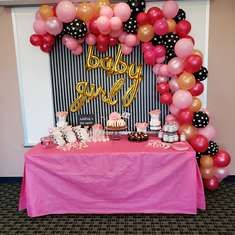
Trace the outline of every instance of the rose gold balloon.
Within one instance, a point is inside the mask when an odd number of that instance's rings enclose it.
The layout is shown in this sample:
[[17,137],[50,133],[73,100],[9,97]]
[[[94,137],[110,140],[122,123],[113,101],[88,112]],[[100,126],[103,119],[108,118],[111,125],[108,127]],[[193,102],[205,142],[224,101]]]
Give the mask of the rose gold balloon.
[[110,6],[111,4],[109,0],[97,0],[95,4],[96,9],[99,13],[100,8],[103,6]]
[[179,131],[180,134],[184,134],[185,135],[187,140],[191,138],[197,134],[197,129],[191,125],[189,124],[184,124],[180,126]]
[[43,20],[46,20],[53,16],[53,11],[51,6],[47,5],[41,5],[39,9],[39,11],[40,15]]
[[193,74],[187,72],[183,72],[179,77],[177,81],[179,85],[180,89],[187,90],[188,90],[194,87],[196,83],[196,80]]
[[200,167],[200,171],[202,176],[202,178],[207,179],[209,179],[213,177],[214,173],[214,169],[212,168],[206,168]]
[[152,25],[148,24],[147,24],[145,25],[144,25],[140,27],[139,26],[138,34],[138,36],[137,34],[139,40],[143,42],[148,42],[153,38],[154,34],[154,30]]
[[76,8],[76,16],[80,19],[84,21],[88,21],[92,19],[94,16],[94,11],[95,13],[93,6],[89,3],[83,3],[79,4]]
[[167,19],[168,29],[169,32],[174,32],[175,31],[176,23],[173,19]]
[[193,55],[197,55],[201,57],[203,60],[203,56],[204,57],[202,52],[200,50],[196,49],[193,50]]
[[212,168],[213,166],[213,158],[208,155],[209,156],[204,156],[200,159],[200,163],[201,167],[206,168]]
[[190,109],[192,112],[197,112],[201,109],[202,105],[201,100],[197,97],[193,97],[193,101],[191,106]]

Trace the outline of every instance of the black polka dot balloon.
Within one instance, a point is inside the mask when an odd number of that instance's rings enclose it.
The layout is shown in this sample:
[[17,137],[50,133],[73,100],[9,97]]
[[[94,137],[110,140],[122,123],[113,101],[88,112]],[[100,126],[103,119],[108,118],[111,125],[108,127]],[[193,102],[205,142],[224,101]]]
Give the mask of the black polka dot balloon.
[[199,81],[204,81],[208,76],[208,72],[207,68],[206,68],[202,66],[202,67],[198,72],[194,73],[195,78]]
[[63,34],[67,34],[75,38],[76,39],[81,39],[85,37],[87,33],[88,32],[87,27],[85,22],[79,19],[74,19],[73,21],[64,25]]
[[209,123],[209,118],[207,114],[204,112],[201,111],[194,113],[192,124],[197,128],[202,128],[206,127]]
[[174,49],[173,50],[169,49],[167,49],[166,58],[165,62],[168,63],[172,58],[176,57],[176,55]]
[[186,14],[184,10],[183,9],[179,9],[179,10],[176,16],[173,18],[175,21],[177,23],[182,20],[186,19]]
[[173,50],[174,50],[175,45],[179,39],[180,39],[178,35],[174,33],[169,33],[163,36],[163,44],[167,49],[172,51]]
[[141,12],[144,12],[145,11],[146,3],[144,0],[128,0],[127,3],[130,7],[132,11],[132,13],[136,15]]
[[134,16],[131,16],[124,24],[124,31],[128,33],[136,34],[137,32],[137,22]]
[[154,46],[159,45],[163,45],[163,36],[159,35],[154,35],[153,39],[151,41]]
[[206,152],[206,155],[210,155],[213,156],[217,154],[219,150],[219,148],[217,144],[215,143],[217,142],[211,141],[210,140],[208,148]]

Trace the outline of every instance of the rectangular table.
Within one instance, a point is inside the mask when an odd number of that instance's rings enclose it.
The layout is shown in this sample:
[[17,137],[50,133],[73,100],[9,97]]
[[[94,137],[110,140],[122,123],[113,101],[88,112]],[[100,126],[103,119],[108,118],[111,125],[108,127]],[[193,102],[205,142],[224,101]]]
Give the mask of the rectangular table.
[[105,143],[91,143],[87,149],[74,152],[66,152],[60,151],[55,148],[49,149],[43,149],[41,145],[37,145],[27,152],[25,156],[25,165],[19,205],[19,210],[27,209],[28,215],[32,217],[50,214],[59,214],[70,213],[86,214],[143,213],[173,213],[196,214],[198,209],[205,209],[205,202],[204,191],[199,171],[195,157],[195,153],[191,148],[186,151],[178,151],[171,149],[158,149],[147,146],[147,142],[137,143],[130,142],[125,139],[118,141],[112,141]]

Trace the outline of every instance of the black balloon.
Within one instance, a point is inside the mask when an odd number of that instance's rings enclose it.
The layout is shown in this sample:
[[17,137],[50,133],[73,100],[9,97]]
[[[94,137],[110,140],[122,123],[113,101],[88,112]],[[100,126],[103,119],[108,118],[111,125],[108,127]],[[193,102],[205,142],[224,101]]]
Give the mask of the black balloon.
[[207,151],[203,154],[208,155],[209,155],[213,156],[217,154],[219,150],[219,148],[217,144],[215,143],[217,142],[211,141],[210,140],[209,145]]
[[197,128],[202,128],[206,127],[209,123],[209,115],[208,117],[207,113],[200,111],[195,113],[194,112],[192,124]]
[[124,24],[124,31],[128,33],[136,34],[137,32],[137,22],[135,17],[133,16],[131,16]]
[[170,50],[172,49],[167,49],[165,62],[168,63],[172,58],[176,57],[176,55],[174,49]]
[[159,35],[154,35],[153,39],[151,41],[154,46],[159,45],[163,45],[163,36]]
[[136,15],[141,12],[144,12],[145,11],[146,3],[144,0],[128,0],[127,3],[130,7],[132,11],[132,13]]
[[200,70],[198,72],[194,73],[195,78],[199,81],[204,81],[208,76],[208,72],[207,68],[206,68],[202,66]]
[[183,9],[179,9],[179,10],[176,16],[173,18],[175,21],[177,23],[182,20],[186,19],[186,14],[184,10]]
[[87,27],[85,22],[79,19],[74,19],[72,22],[65,24],[64,25],[62,33],[62,35],[68,34],[69,35],[76,39],[81,39],[85,37],[87,33],[88,32]]

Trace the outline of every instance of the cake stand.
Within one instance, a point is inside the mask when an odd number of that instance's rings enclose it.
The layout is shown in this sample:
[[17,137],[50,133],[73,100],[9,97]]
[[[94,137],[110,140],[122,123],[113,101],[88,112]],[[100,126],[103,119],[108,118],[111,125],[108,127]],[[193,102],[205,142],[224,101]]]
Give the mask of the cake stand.
[[127,126],[123,126],[125,127],[105,127],[106,132],[107,131],[110,131],[111,132],[110,139],[115,140],[119,140],[121,139],[121,135],[120,132],[126,130],[127,128]]

